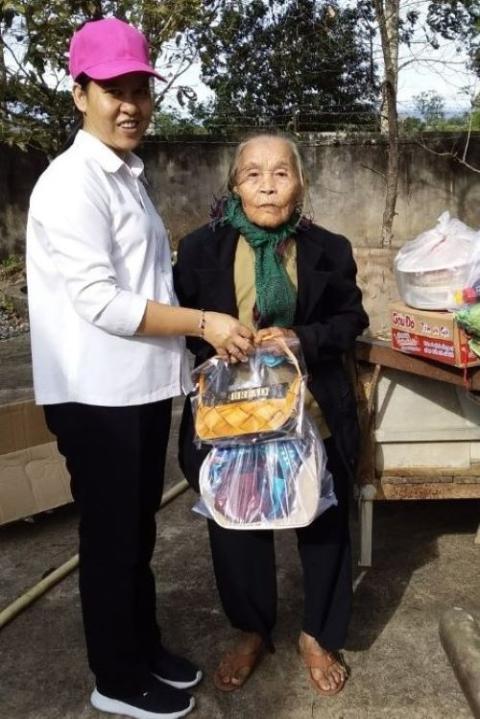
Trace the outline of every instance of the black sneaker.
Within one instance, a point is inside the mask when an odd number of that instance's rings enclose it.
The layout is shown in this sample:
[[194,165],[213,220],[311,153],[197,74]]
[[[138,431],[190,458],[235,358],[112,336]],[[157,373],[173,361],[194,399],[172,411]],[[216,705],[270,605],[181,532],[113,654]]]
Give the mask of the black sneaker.
[[201,680],[203,675],[200,669],[193,664],[187,659],[173,655],[162,646],[157,652],[152,668],[153,675],[162,682],[171,686],[177,689],[186,689],[196,686]]
[[102,694],[96,689],[92,692],[90,700],[93,707],[100,711],[114,714],[118,714],[135,719],[179,719],[190,713],[196,704],[194,698],[187,693],[170,687],[153,679],[146,685],[144,690],[135,695],[118,699]]

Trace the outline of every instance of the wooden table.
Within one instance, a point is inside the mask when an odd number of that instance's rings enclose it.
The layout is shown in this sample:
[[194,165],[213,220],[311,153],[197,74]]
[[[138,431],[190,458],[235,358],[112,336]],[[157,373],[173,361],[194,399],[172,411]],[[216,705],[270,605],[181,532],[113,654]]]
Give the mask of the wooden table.
[[392,348],[387,341],[360,337],[356,343],[356,356],[358,360],[367,362],[371,364],[392,368],[433,379],[465,387],[465,379],[471,391],[480,391],[480,366],[468,368],[466,370],[401,352]]
[[[439,469],[419,468],[392,470],[381,473],[376,468],[376,446],[374,434],[377,386],[384,367],[442,382],[467,388],[473,392],[480,391],[480,366],[466,369],[454,367],[400,352],[391,348],[389,342],[361,337],[356,344],[356,356],[360,372],[357,385],[362,439],[357,481],[360,521],[360,566],[372,566],[373,504],[374,500],[453,499],[480,498],[480,470],[477,465],[468,469],[456,470],[451,468]],[[480,544],[480,527],[476,539]]]

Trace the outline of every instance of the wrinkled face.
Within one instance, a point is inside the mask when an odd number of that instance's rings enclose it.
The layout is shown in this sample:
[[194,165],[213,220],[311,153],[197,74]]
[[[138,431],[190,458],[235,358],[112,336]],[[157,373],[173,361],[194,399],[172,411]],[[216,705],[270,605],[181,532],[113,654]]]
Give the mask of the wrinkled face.
[[130,73],[109,80],[95,81],[91,80],[84,90],[78,85],[74,85],[73,92],[75,104],[84,117],[83,129],[95,136],[120,155],[132,150],[139,144],[149,124],[153,108],[150,90],[149,76],[144,73]]
[[260,227],[275,228],[287,221],[291,216],[302,193],[302,185],[296,162],[289,144],[283,138],[269,137],[252,138],[246,145],[239,156],[233,191],[241,197],[243,209],[248,219]]

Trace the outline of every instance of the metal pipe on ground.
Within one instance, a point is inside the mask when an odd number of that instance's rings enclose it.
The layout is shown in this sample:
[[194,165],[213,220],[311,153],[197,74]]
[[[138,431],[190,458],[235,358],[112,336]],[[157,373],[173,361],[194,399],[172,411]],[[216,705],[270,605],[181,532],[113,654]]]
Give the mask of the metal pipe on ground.
[[[78,554],[76,554],[58,568],[53,571],[15,600],[0,612],[0,630],[21,612],[72,572],[78,565]],[[163,507],[187,489],[189,488],[188,482],[183,479],[162,495],[161,507]]]
[[480,626],[473,616],[461,608],[454,607],[443,614],[440,621],[439,630],[441,642],[452,666],[458,681],[470,706],[475,719],[480,719]]

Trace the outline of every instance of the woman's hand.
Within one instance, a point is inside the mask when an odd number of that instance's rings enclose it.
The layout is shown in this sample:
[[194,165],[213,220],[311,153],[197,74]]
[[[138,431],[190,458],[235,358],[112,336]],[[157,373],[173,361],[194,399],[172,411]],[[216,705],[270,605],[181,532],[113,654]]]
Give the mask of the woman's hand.
[[229,315],[215,312],[207,311],[205,315],[204,339],[212,345],[220,356],[224,357],[228,356],[229,360],[233,362],[244,361],[253,350],[253,332],[245,326],[237,319]]
[[295,332],[291,329],[287,328],[274,327],[270,327],[259,330],[255,335],[254,340],[256,345],[260,344],[265,341],[279,337],[286,338],[296,338],[297,336]]

